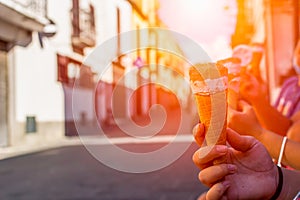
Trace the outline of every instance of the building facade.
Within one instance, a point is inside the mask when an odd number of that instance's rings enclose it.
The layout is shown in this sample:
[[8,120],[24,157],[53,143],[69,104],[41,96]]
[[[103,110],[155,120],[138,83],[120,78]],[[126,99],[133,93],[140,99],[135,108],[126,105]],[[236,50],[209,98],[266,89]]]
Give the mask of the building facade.
[[[190,104],[186,97],[190,97],[189,88],[181,87],[183,85],[186,63],[175,55],[155,49],[158,43],[165,45],[167,49],[171,49],[180,52],[179,48],[169,35],[161,35],[152,29],[147,33],[149,42],[153,43],[152,47],[142,50],[138,49],[140,42],[145,42],[138,36],[147,27],[166,27],[157,17],[158,1],[118,0],[69,0],[65,1],[55,0],[48,1],[26,0],[8,0],[0,2],[0,68],[1,72],[0,87],[0,136],[1,146],[12,146],[16,145],[45,143],[59,139],[65,136],[78,135],[76,125],[80,125],[87,134],[93,133],[93,127],[100,123],[106,126],[114,126],[114,118],[119,119],[139,118],[141,116],[148,116],[149,108],[155,104],[162,104],[169,110],[178,110],[181,100],[187,108]],[[99,88],[98,75],[91,65],[83,62],[93,50],[107,40],[114,37],[118,38],[119,34],[130,30],[137,33],[131,44],[139,50],[121,56],[122,41],[118,41],[114,47],[116,60],[113,61]],[[112,93],[118,81],[122,76],[126,77],[120,85],[119,98],[123,100],[113,105]],[[74,96],[73,89],[76,83],[76,99],[82,103],[75,110],[72,106]],[[135,91],[136,97],[131,100],[131,95],[136,86],[147,83],[145,87],[141,87]],[[153,82],[164,82],[170,89],[156,84],[147,84]],[[145,64],[143,68],[136,70],[139,66],[138,60]],[[117,110],[117,116],[112,116],[112,107]],[[158,65],[165,66],[159,69]],[[130,76],[125,75],[130,72]]]
[[289,77],[296,74],[295,73],[292,66],[292,62],[294,49],[299,38],[299,0],[288,0],[280,1],[268,0],[264,2],[265,12],[266,22],[265,20],[266,40],[266,61],[269,87],[273,100],[277,95],[278,91],[284,81]]
[[[33,122],[31,127],[28,126],[18,127],[18,119],[21,119],[17,112],[21,109],[18,103],[18,99],[20,90],[16,85],[21,83],[17,81],[17,75],[18,69],[17,65],[16,52],[18,48],[26,48],[31,45],[37,35],[41,36],[44,32],[46,26],[51,24],[51,21],[48,16],[46,1],[26,0],[28,1],[9,0],[5,1],[0,1],[0,27],[1,25],[0,34],[0,70],[1,74],[0,85],[0,139],[0,145],[5,146],[17,144],[18,130],[21,129],[22,133],[29,132],[35,128]],[[27,114],[22,116],[22,122],[31,119],[29,114]],[[25,63],[21,63],[23,69],[29,66]],[[23,86],[26,83],[22,83]]]
[[292,66],[292,58],[294,49],[299,37],[299,0],[286,0],[282,1],[270,0],[257,0],[251,1],[241,0],[237,0],[239,10],[235,33],[232,38],[232,45],[233,47],[239,44],[247,44],[260,43],[264,48],[264,56],[260,68],[262,76],[267,83],[269,87],[270,100],[274,101],[283,82],[289,77],[296,74],[295,73]]

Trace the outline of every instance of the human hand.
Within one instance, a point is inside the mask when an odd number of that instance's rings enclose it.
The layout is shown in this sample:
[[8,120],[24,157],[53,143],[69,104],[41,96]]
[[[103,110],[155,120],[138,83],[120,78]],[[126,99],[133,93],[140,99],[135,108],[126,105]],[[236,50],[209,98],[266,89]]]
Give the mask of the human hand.
[[[210,188],[208,191],[200,196],[198,200],[229,199],[270,199],[275,193],[278,183],[278,171],[267,151],[263,145],[251,136],[241,136],[229,128],[227,131],[227,139],[232,148],[222,145],[217,145],[209,147],[201,147],[193,156],[193,161],[201,170],[199,174],[199,180]],[[194,136],[197,143],[201,145],[203,141],[205,132],[203,125],[199,124],[194,129]],[[219,165],[212,165],[213,161],[218,159],[223,156],[227,156],[227,162]]]
[[228,127],[243,135],[250,135],[255,137],[259,139],[259,138],[262,134],[262,127],[259,122],[253,109],[247,102],[241,100],[238,105],[239,109],[237,110],[231,109],[233,108],[228,107],[228,111],[227,120]]
[[240,85],[240,95],[242,99],[253,105],[255,105],[263,102],[267,102],[267,94],[265,85],[264,85],[258,81],[256,77],[249,73],[246,73],[241,76]]

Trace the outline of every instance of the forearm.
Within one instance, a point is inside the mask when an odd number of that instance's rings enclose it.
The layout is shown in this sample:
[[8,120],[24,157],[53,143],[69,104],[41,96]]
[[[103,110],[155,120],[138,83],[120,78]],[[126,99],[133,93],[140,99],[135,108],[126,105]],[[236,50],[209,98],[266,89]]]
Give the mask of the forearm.
[[[299,154],[300,150],[300,143],[295,141],[291,140],[288,139],[286,143],[283,155],[283,162],[292,167],[298,170],[300,170],[300,158]],[[300,182],[300,179],[297,180]]]
[[282,168],[283,176],[283,185],[282,190],[278,199],[281,200],[289,199],[293,199],[297,194],[299,191],[300,193],[300,172],[295,170],[290,170]]
[[257,135],[259,135],[258,140],[265,146],[272,158],[277,159],[278,159],[278,155],[279,156],[282,139],[283,137],[279,135],[275,134],[270,131],[265,129],[261,129],[261,133]]
[[288,130],[292,123],[292,121],[288,118],[284,116],[273,107],[265,100],[266,101],[260,101],[260,103],[254,104],[253,107],[257,117],[262,126],[267,129],[275,133],[285,136]]
[[[270,131],[263,129],[262,128],[262,133],[260,137],[258,138],[264,145],[266,147],[272,158],[277,159],[278,159],[283,139],[283,137]],[[283,154],[282,162],[286,165],[290,166],[296,169],[300,170],[300,159],[299,155],[300,149],[300,143],[291,140],[287,140]]]

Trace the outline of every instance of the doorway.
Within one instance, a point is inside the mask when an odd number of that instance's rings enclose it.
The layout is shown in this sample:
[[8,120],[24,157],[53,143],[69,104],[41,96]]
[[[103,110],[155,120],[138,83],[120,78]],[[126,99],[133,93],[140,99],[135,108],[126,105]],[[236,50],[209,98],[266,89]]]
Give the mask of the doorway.
[[8,138],[8,77],[7,58],[7,53],[2,51],[0,51],[0,145],[1,147],[6,146],[7,146]]

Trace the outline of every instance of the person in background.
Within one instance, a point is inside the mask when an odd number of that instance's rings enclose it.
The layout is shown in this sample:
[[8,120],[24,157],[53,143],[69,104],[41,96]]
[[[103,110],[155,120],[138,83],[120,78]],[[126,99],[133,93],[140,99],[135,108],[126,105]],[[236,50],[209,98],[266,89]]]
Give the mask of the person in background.
[[[263,127],[271,131],[279,134],[285,136],[289,132],[288,137],[297,141],[300,141],[300,134],[295,134],[295,131],[288,131],[296,121],[300,120],[300,105],[300,84],[299,80],[300,72],[300,68],[297,66],[300,66],[300,40],[299,40],[295,49],[293,58],[294,62],[293,66],[298,75],[290,78],[286,80],[282,87],[278,97],[274,105],[271,105],[267,94],[266,87],[260,83],[260,81],[253,75],[249,73],[244,74],[241,79],[240,90],[240,95],[242,99],[246,101],[253,106],[255,112],[259,121]],[[300,129],[300,125],[298,122],[298,125],[294,125],[293,129]]]
[[296,112],[300,110],[300,40],[298,40],[298,42],[294,52],[293,61],[293,67],[297,75],[294,76],[286,80],[283,85],[281,91],[277,100],[275,103],[275,107],[286,116],[293,119],[295,121],[300,118],[299,112],[296,116]]
[[[193,161],[201,170],[198,177],[201,182],[210,188],[207,192],[203,193],[198,199],[199,200],[232,199],[293,199],[300,190],[300,172],[295,170],[282,169],[274,164],[270,156],[264,146],[257,140],[253,137],[249,136],[242,136],[230,129],[227,130],[227,140],[230,146],[220,145],[202,147],[193,154]],[[194,129],[194,137],[198,145],[201,146],[203,142],[205,133],[204,126],[201,124],[197,124]],[[228,162],[215,165],[211,164],[225,156]]]
[[[254,137],[257,139],[265,146],[272,158],[278,160],[278,162],[296,169],[300,170],[300,157],[298,153],[300,150],[300,143],[292,140],[266,129],[262,127],[257,118],[253,107],[244,101],[239,101],[239,110],[235,110],[228,107],[228,127],[242,135],[249,135]],[[282,150],[282,156],[280,159],[280,153]]]

